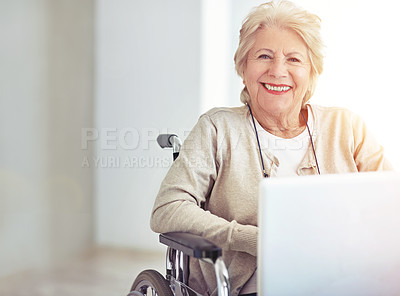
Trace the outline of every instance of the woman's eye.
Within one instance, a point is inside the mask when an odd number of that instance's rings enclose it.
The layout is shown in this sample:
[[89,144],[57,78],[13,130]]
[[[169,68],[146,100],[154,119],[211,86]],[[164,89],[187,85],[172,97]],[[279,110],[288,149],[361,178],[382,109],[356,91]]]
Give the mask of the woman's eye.
[[297,58],[291,57],[293,58],[289,58],[288,61],[295,63],[299,63],[302,61]]
[[259,59],[271,59],[271,57],[270,56],[266,54],[263,54],[259,56]]

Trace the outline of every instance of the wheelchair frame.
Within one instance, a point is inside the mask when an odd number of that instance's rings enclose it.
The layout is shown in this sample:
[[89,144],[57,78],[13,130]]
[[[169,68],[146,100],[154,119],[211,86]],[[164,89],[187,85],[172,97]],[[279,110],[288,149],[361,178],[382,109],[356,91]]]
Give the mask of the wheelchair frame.
[[[189,267],[190,257],[196,258],[207,262],[213,264],[217,280],[218,296],[228,296],[230,292],[228,271],[222,259],[222,249],[200,236],[189,233],[177,232],[159,234],[159,241],[167,246],[166,263],[166,274],[165,278],[157,270],[146,270],[141,272],[135,280],[131,288],[130,293],[126,296],[140,296],[147,295],[170,296],[202,296],[188,286],[189,274],[190,274]],[[181,145],[180,139],[174,134],[162,134],[158,136],[157,141],[161,148],[173,148],[173,160],[178,157]]]

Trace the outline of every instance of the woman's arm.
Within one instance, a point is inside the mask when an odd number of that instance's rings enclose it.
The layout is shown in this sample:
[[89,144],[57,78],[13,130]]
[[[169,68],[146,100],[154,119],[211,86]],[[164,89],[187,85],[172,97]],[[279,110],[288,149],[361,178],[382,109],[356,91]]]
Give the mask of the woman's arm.
[[230,221],[217,216],[202,208],[213,189],[214,183],[218,181],[219,165],[217,156],[217,129],[207,115],[203,115],[183,144],[180,154],[171,167],[162,184],[155,202],[151,218],[151,226],[152,230],[159,233],[177,231],[187,232],[200,235],[226,250],[246,252],[256,256],[257,248],[257,236],[258,230],[256,226],[240,224],[234,220]]
[[358,171],[370,171],[389,170],[393,169],[391,165],[385,157],[383,147],[378,143],[373,134],[369,131],[364,122],[358,115],[353,114],[352,124],[353,128],[354,142],[354,158]]

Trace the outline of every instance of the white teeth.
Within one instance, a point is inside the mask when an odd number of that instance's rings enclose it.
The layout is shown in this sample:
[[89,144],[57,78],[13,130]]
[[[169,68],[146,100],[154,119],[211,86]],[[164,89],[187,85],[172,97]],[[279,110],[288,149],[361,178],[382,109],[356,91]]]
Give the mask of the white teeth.
[[280,91],[286,91],[290,89],[290,87],[288,86],[281,87],[281,86],[279,87],[275,86],[271,86],[267,84],[264,84],[264,86],[269,90],[282,92]]

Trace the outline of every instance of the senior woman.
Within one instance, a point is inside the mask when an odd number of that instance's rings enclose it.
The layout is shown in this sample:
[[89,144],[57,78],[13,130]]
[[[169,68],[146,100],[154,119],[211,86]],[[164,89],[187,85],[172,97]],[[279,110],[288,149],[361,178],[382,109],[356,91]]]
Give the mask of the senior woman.
[[[223,248],[223,257],[230,276],[232,295],[256,293],[257,243],[257,203],[259,182],[266,177],[343,173],[391,169],[385,158],[382,148],[371,135],[360,118],[345,109],[324,107],[307,104],[314,92],[317,79],[323,68],[322,44],[320,36],[320,18],[285,1],[267,3],[259,6],[249,14],[241,29],[239,45],[235,57],[236,70],[243,80],[244,86],[241,97],[244,106],[233,108],[215,108],[202,115],[183,145],[179,156],[170,169],[162,184],[155,203],[151,219],[151,228],[157,232],[185,231],[202,236]],[[205,295],[215,295],[217,286],[212,266],[206,263],[191,260],[189,285]]]

